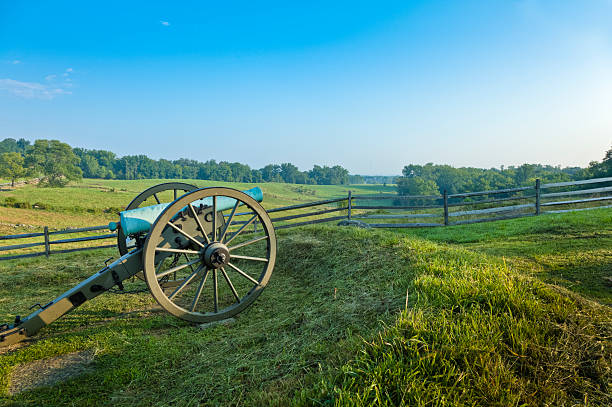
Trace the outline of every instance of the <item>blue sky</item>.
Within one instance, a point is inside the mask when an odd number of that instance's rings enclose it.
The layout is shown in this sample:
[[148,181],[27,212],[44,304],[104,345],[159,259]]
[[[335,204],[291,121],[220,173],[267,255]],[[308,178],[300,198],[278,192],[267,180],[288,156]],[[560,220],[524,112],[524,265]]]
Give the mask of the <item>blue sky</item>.
[[58,139],[80,147],[111,150],[120,155],[145,154],[153,158],[239,161],[257,168],[269,163],[293,162],[304,171],[314,164],[343,166],[356,174],[399,174],[406,163],[443,163],[459,166],[495,167],[531,163],[586,166],[590,160],[600,160],[612,144],[612,0],[566,1],[350,1],[270,2],[138,2],[0,1],[0,138]]

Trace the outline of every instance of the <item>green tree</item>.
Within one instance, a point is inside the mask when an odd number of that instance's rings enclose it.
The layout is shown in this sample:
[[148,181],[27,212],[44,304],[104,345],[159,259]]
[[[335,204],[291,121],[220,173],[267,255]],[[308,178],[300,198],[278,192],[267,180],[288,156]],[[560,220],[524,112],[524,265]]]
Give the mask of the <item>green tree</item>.
[[590,162],[588,168],[584,170],[583,178],[598,177],[607,177],[612,176],[612,147],[606,153],[601,163],[594,161]]
[[80,180],[82,177],[82,170],[78,167],[79,159],[74,153],[70,146],[57,140],[36,140],[33,146],[28,150],[25,160],[26,166],[30,167],[35,171],[43,175],[43,181],[40,185],[46,185],[54,187],[60,187],[65,186],[70,180]]
[[263,181],[268,182],[283,182],[281,175],[281,166],[274,164],[269,164],[259,170],[262,172]]
[[399,195],[438,195],[438,186],[435,182],[431,180],[427,180],[420,177],[398,177],[397,187]]
[[0,155],[0,176],[11,180],[11,186],[14,186],[16,179],[23,177],[27,174],[27,170],[24,166],[24,160],[23,156],[19,153],[15,152],[6,152],[1,154]]
[[30,143],[30,142],[22,138],[17,140],[10,138],[6,138],[0,142],[0,153],[7,152],[16,152],[24,154],[26,150]]
[[281,170],[280,175],[285,183],[297,183],[300,172],[298,168],[294,165],[290,163],[282,163],[280,166]]

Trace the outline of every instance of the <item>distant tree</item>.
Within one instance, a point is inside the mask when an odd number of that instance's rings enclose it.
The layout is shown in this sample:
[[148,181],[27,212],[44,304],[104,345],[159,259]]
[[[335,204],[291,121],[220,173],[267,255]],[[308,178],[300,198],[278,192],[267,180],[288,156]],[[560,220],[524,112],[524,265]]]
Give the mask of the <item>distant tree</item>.
[[269,164],[260,169],[263,179],[263,181],[268,182],[283,182],[280,174],[281,172],[281,166],[274,164]]
[[247,165],[236,162],[230,164],[232,176],[235,182],[251,182],[252,177],[251,168]]
[[263,182],[263,178],[261,170],[256,169],[252,169],[251,172],[251,182],[258,183]]
[[584,172],[584,178],[597,177],[607,177],[612,176],[612,147],[606,153],[601,163],[594,161],[590,163],[588,168]]
[[601,175],[604,176],[612,176],[612,148],[610,148],[606,153],[601,166]]
[[17,148],[19,149],[16,151],[22,154],[25,154],[30,145],[30,141],[20,138],[17,142]]
[[363,184],[364,182],[364,178],[360,175],[349,175],[349,184]]
[[0,142],[0,153],[7,152],[18,152],[19,149],[16,140],[12,138],[6,138]]
[[24,154],[26,150],[30,143],[29,141],[22,138],[18,140],[11,138],[6,138],[0,142],[0,153],[7,152],[16,152]]
[[400,177],[397,184],[397,188],[399,195],[438,195],[438,186],[435,182],[431,180],[427,180],[420,177]]
[[57,140],[36,140],[33,146],[29,148],[25,158],[25,162],[26,166],[30,167],[35,171],[43,175],[43,181],[40,185],[46,185],[54,187],[60,187],[64,186],[71,180],[80,180],[82,177],[82,170],[78,167],[79,159],[74,153],[70,146]]
[[27,174],[27,170],[24,166],[24,157],[20,153],[14,152],[5,152],[0,155],[0,176],[11,180],[11,186],[14,186],[16,179],[23,177]]
[[89,150],[81,148],[74,148],[73,151],[80,160],[79,166],[83,172],[83,176],[86,178],[103,178],[110,179],[115,178],[114,168],[117,160],[116,159],[115,154],[109,151],[101,150]]
[[232,169],[229,163],[224,161],[220,161],[222,162],[219,162],[213,177],[211,178],[212,180],[223,181],[233,181],[234,179],[233,178]]
[[283,181],[287,183],[296,183],[300,172],[298,168],[294,165],[290,163],[282,163],[280,166],[280,175]]

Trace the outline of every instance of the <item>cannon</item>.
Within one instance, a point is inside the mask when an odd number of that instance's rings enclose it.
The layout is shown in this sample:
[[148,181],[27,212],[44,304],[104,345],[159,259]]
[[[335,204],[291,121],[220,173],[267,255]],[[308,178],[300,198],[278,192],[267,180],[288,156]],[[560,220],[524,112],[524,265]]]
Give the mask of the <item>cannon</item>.
[[[90,277],[24,318],[16,317],[13,323],[0,326],[0,348],[17,343],[33,335],[62,316],[101,294],[110,291],[122,291],[126,280],[137,277],[145,281],[148,290],[160,306],[174,316],[193,323],[206,323],[230,318],[250,306],[266,287],[274,268],[277,247],[274,227],[266,211],[261,205],[264,196],[258,187],[245,191],[222,187],[197,188],[182,183],[165,183],[148,189],[136,197],[120,215],[119,221],[109,223],[109,229],[117,231],[118,247],[121,257],[109,263]],[[174,190],[171,202],[162,202],[159,198],[163,191]],[[157,204],[150,206],[140,206],[153,197]]]

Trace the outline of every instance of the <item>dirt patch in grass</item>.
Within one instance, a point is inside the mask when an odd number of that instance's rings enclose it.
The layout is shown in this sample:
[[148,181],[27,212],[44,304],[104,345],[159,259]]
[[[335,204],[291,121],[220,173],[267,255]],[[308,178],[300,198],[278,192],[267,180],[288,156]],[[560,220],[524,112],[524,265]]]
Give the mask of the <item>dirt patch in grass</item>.
[[39,387],[46,386],[51,386],[88,372],[93,370],[92,363],[96,352],[92,349],[82,351],[63,355],[56,357],[35,361],[17,366],[14,369],[10,379],[9,394],[13,395]]

